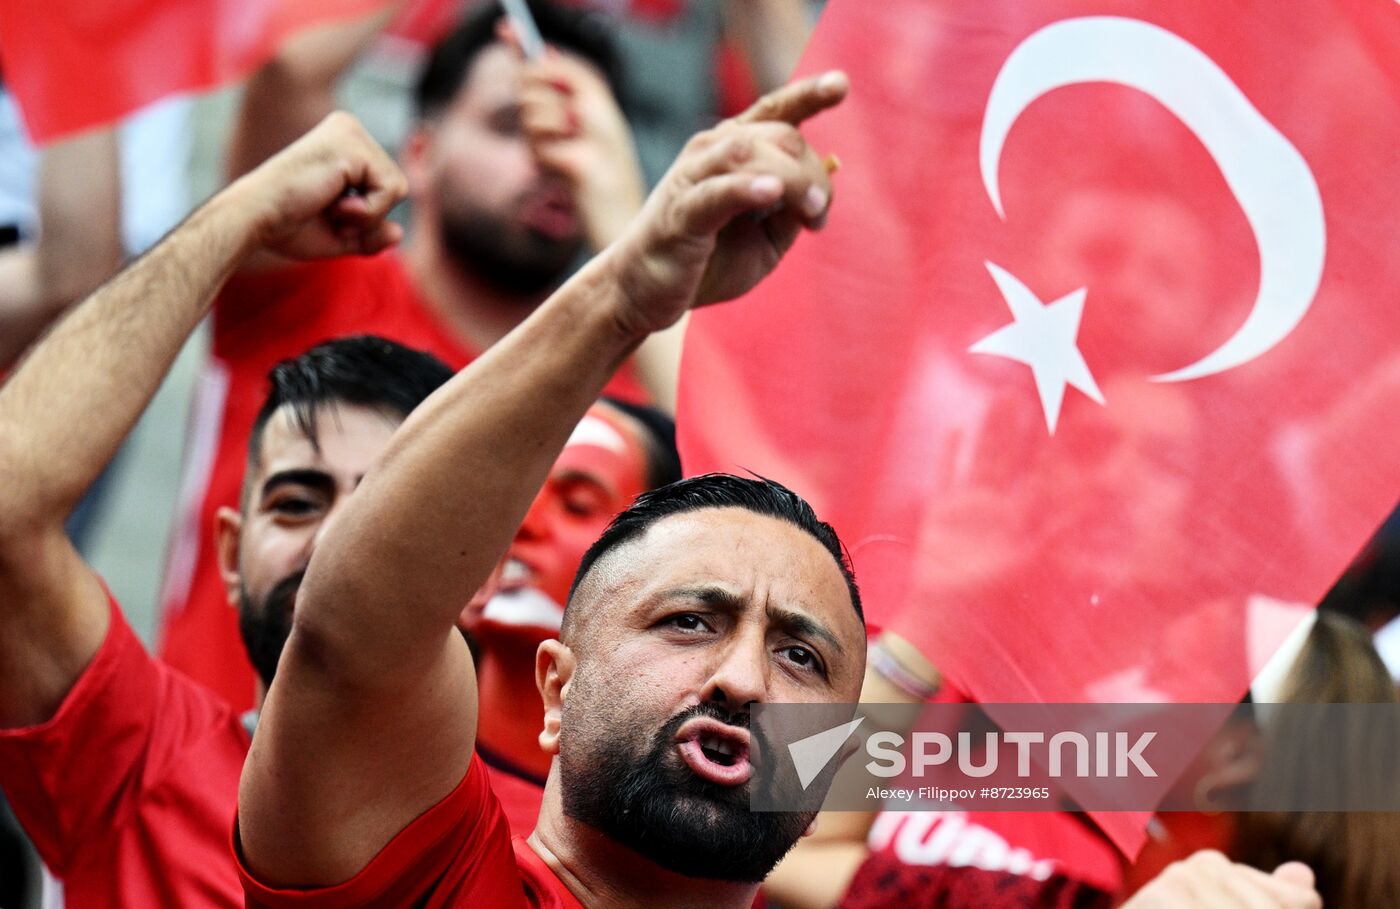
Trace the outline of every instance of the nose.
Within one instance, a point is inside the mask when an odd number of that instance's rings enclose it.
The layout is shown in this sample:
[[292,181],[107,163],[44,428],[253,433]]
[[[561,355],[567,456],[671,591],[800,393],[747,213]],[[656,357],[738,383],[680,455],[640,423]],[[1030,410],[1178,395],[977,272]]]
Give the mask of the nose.
[[702,700],[732,713],[745,712],[752,704],[765,702],[768,698],[769,675],[771,666],[762,630],[755,629],[751,632],[738,633],[721,652],[702,693]]

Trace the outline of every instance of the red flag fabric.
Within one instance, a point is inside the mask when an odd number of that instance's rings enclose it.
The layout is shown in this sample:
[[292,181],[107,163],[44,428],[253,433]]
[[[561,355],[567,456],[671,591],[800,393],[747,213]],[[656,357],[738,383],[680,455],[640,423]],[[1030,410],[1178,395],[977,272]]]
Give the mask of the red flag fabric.
[[[841,156],[832,221],[823,233],[802,239],[777,274],[742,303],[697,313],[688,332],[680,398],[681,443],[687,471],[750,470],[790,483],[834,523],[851,549],[873,622],[906,634],[978,702],[1234,702],[1307,605],[1315,604],[1400,494],[1400,436],[1389,429],[1400,399],[1400,267],[1391,239],[1400,227],[1400,6],[1389,0],[1307,0],[1280,14],[1272,0],[1195,0],[1168,4],[1128,0],[830,0],[800,71],[842,67],[852,76],[852,98],[808,127],[815,146]],[[1141,818],[1099,817],[1107,832],[1128,851],[1142,843]]]
[[[498,2],[498,0],[407,0],[387,30],[390,36],[423,47],[429,47],[444,36],[461,17],[474,7],[486,2]],[[684,12],[685,0],[554,0],[567,5],[589,7],[604,11],[625,15],[629,18],[662,26],[668,25]]]
[[43,144],[70,133],[110,123],[143,106],[173,94],[214,88],[243,76],[264,61],[290,34],[312,25],[364,15],[384,6],[387,0],[73,0],[52,0],[38,4],[21,0],[0,0],[0,61],[6,86],[15,96],[32,139]]

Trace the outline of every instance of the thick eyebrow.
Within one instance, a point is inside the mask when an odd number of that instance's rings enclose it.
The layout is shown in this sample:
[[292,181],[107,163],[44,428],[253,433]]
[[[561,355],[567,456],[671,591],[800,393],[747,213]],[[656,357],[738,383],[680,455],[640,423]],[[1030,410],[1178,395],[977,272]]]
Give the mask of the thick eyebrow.
[[279,471],[269,476],[262,485],[259,498],[265,498],[279,487],[290,485],[306,487],[327,495],[332,494],[335,490],[335,481],[328,473],[315,469],[302,468]]
[[844,655],[844,648],[834,634],[818,621],[804,614],[769,605],[765,611],[770,621],[796,637],[817,638],[827,643],[839,654]]
[[[796,637],[817,638],[828,644],[839,654],[844,655],[845,651],[839,640],[824,624],[805,614],[769,604],[764,611],[770,622]],[[664,599],[681,598],[696,600],[719,611],[731,614],[739,614],[748,606],[744,599],[720,587],[706,585],[702,586],[673,588],[664,594]]]

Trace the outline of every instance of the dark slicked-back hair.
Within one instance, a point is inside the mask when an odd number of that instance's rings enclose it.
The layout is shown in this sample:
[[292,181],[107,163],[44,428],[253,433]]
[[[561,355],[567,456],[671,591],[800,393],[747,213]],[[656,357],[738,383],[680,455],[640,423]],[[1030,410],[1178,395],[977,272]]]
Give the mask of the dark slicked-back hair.
[[[425,119],[435,117],[450,105],[477,56],[496,41],[496,26],[504,14],[500,3],[492,1],[481,4],[452,32],[435,46],[417,84],[414,95],[418,117]],[[616,96],[621,88],[619,61],[607,23],[599,13],[560,6],[547,0],[529,0],[528,4],[542,36],[547,43],[563,48],[589,61],[601,71]]]
[[721,473],[712,473],[682,480],[645,493],[617,517],[584,555],[570,591],[565,620],[568,625],[567,611],[581,583],[599,559],[614,549],[640,537],[652,525],[666,517],[707,508],[737,507],[785,521],[810,534],[831,554],[845,580],[852,604],[858,616],[864,621],[861,599],[854,574],[839,538],[832,527],[818,518],[809,503],[785,486],[761,477],[747,478]]
[[632,403],[621,399],[604,395],[600,401],[634,421],[642,429],[642,440],[647,460],[647,489],[655,489],[679,481],[682,477],[682,467],[677,446],[674,420],[664,412],[654,407]]
[[258,463],[264,429],[271,418],[281,407],[289,407],[293,421],[314,447],[318,445],[317,410],[324,405],[341,403],[381,409],[405,417],[454,374],[451,369],[436,357],[378,336],[360,335],[322,342],[296,357],[279,362],[269,373],[270,391],[254,421],[248,451],[250,466]]

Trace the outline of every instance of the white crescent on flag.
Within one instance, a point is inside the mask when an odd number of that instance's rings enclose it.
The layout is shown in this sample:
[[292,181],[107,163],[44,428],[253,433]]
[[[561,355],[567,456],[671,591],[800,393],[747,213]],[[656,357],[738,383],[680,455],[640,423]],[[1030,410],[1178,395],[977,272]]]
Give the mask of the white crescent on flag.
[[[1012,51],[996,77],[986,106],[979,151],[983,184],[997,212],[1006,219],[997,175],[1004,143],[1015,121],[1035,100],[1059,87],[1096,82],[1116,83],[1142,91],[1164,105],[1196,135],[1218,165],[1227,184],[1241,206],[1258,244],[1261,269],[1258,295],[1244,324],[1220,347],[1186,367],[1153,377],[1158,381],[1177,382],[1201,378],[1240,366],[1267,352],[1290,334],[1308,311],[1321,281],[1326,249],[1325,219],[1320,191],[1308,165],[1296,148],[1262,115],[1222,69],[1195,46],[1157,25],[1123,17],[1086,17],[1060,21],[1035,32]],[[1031,364],[1040,385],[1043,375],[1063,375],[1078,351],[1032,345],[1029,331],[1016,331],[1021,320],[973,346],[976,352],[1004,355]],[[1059,408],[1046,418],[1052,428]]]

